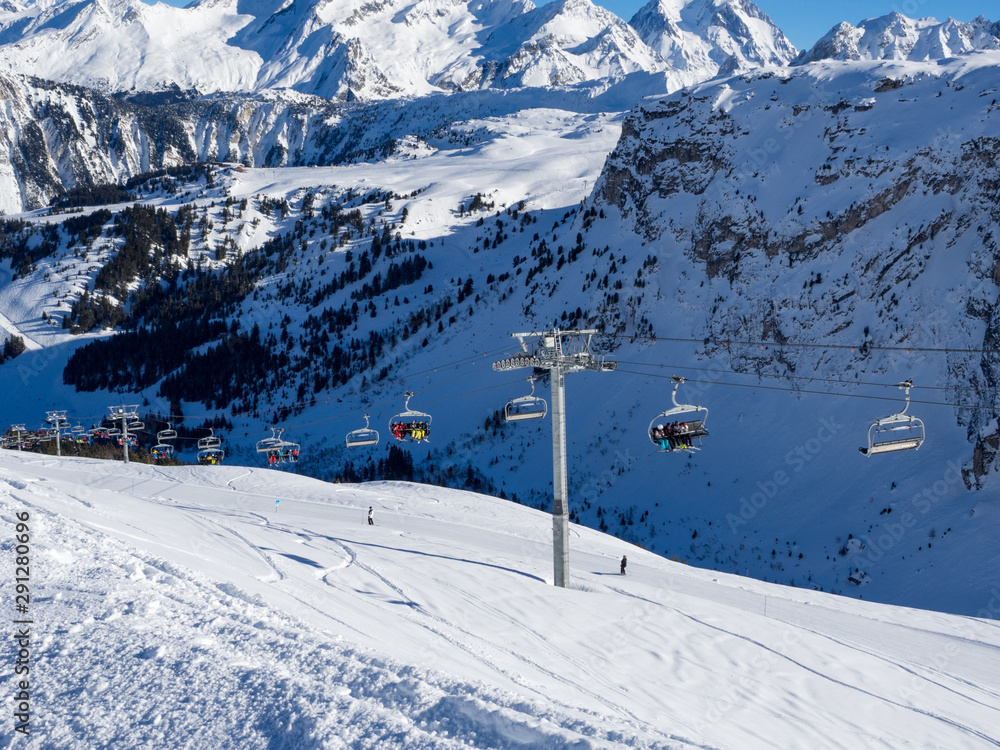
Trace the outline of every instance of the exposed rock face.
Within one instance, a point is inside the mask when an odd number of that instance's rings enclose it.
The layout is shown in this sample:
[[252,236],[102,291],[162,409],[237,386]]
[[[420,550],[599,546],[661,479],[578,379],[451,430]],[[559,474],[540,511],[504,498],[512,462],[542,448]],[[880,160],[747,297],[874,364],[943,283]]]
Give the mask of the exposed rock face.
[[[675,282],[677,299],[702,320],[703,335],[714,340],[825,342],[831,350],[744,351],[732,357],[736,366],[775,374],[805,371],[864,380],[911,372],[919,384],[921,364],[905,354],[908,346],[937,349],[947,361],[947,378],[930,384],[941,387],[972,442],[997,410],[1000,379],[1000,208],[995,200],[1000,183],[1000,108],[994,94],[1000,53],[977,53],[951,62],[918,66],[908,62],[822,63],[713,81],[657,100],[647,100],[630,113],[596,190],[597,205],[615,208],[657,257],[679,257],[701,269],[704,281]],[[996,454],[980,439],[975,475],[987,471]]]
[[401,108],[387,103],[379,116],[317,98],[291,94],[233,95],[191,99],[167,95],[168,103],[158,103],[158,97],[137,96],[135,101],[111,97],[89,89],[23,77],[0,75],[0,89],[7,105],[0,111],[0,211],[10,213],[47,206],[64,190],[84,185],[120,182],[142,172],[199,161],[228,161],[253,166],[287,166],[336,163],[385,155],[393,147],[389,131]]

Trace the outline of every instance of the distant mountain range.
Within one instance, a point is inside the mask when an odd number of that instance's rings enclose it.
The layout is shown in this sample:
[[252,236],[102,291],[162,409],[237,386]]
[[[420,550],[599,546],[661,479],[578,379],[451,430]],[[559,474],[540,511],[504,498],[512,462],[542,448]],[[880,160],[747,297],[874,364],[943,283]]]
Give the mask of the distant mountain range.
[[912,19],[892,11],[889,15],[862,21],[857,27],[845,22],[836,26],[810,49],[799,54],[793,62],[797,65],[822,59],[845,60],[900,60],[923,61],[944,59],[972,51],[1000,49],[1000,22],[989,22],[981,16],[967,24],[950,18],[941,24],[932,18]]
[[670,90],[728,71],[789,62],[797,51],[759,7],[745,0],[653,0],[628,23],[588,0],[559,0],[537,8],[528,0],[477,0],[455,3],[440,0],[385,0],[361,3],[354,0],[200,0],[183,9],[133,0],[65,0],[61,2],[6,3],[0,11],[0,58],[12,71],[95,88],[106,93],[190,89],[203,93],[288,89],[336,100],[367,100],[489,88],[574,86],[587,83],[599,91],[636,73],[659,76]]

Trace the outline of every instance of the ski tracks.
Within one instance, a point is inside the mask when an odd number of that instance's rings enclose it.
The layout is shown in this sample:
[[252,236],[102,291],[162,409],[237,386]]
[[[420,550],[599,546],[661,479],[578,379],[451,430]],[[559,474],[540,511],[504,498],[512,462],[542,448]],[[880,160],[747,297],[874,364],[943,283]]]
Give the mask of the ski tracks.
[[[917,713],[973,735],[996,747],[1000,747],[1000,741],[976,729],[925,709],[915,706],[908,706],[899,702],[836,678],[820,671],[751,637],[712,624],[678,610],[678,614],[699,625],[747,642],[816,676],[847,689],[867,696],[873,699],[906,711]],[[786,623],[794,627],[793,623]]]
[[[550,680],[566,684],[568,694],[575,693],[586,696],[620,719],[625,719],[632,730],[640,733],[649,731],[648,724],[637,715],[611,700],[602,692],[576,682],[567,682],[565,677],[546,667],[510,646],[489,640],[424,608],[402,588],[372,565],[362,562],[349,544],[338,539],[330,539],[341,547],[350,558],[350,564],[372,576],[399,597],[399,602],[409,606],[403,616],[415,625],[462,650],[477,661],[525,690],[535,693],[538,689],[523,674],[532,671]],[[468,595],[464,590],[443,580],[437,580],[439,585],[496,620],[509,620],[509,614]],[[703,737],[699,743],[687,738],[671,735],[666,739],[704,750],[715,749]],[[568,711],[582,710],[549,694],[547,699]],[[544,641],[544,647],[561,655],[569,661],[572,657],[549,641]],[[520,664],[525,668],[523,672],[504,664],[504,660]],[[601,677],[592,670],[591,674],[596,680]]]

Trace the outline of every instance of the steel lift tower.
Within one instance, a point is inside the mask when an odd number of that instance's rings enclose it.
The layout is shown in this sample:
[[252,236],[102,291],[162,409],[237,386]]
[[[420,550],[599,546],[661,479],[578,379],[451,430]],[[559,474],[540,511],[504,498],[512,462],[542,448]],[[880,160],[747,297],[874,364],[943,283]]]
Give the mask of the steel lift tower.
[[129,428],[138,429],[144,428],[140,423],[129,421],[138,419],[138,404],[135,405],[109,406],[110,418],[112,422],[120,420],[122,424],[121,431],[121,437],[124,450],[124,463],[129,464]]
[[61,457],[61,442],[62,430],[69,426],[69,423],[66,419],[66,410],[58,410],[56,411],[47,411],[46,421],[50,423],[55,431],[55,435],[57,446],[57,456]]
[[590,350],[592,337],[600,332],[594,329],[582,330],[565,330],[555,329],[551,331],[510,334],[521,344],[521,353],[494,363],[493,370],[505,371],[529,367],[550,370],[553,447],[553,530],[554,586],[569,587],[569,525],[566,449],[565,388],[565,374],[584,371],[610,372],[616,369],[617,363],[593,355]]

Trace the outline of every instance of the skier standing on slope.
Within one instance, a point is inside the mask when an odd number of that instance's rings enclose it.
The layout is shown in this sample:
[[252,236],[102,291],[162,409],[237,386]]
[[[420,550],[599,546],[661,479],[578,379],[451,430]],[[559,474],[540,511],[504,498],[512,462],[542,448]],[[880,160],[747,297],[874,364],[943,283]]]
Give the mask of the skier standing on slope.
[[368,524],[370,525],[374,525],[373,514],[373,508],[371,505],[368,510]]
[[625,575],[626,573],[627,560],[627,556],[623,555],[620,565],[620,571],[621,575]]

